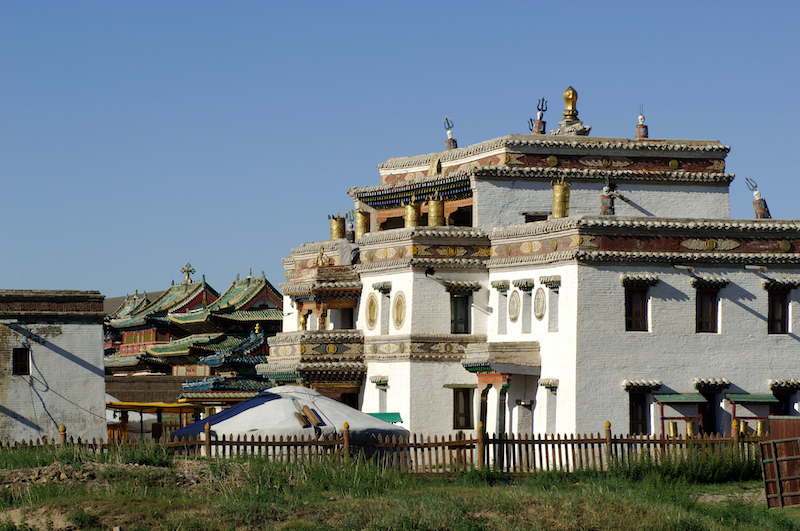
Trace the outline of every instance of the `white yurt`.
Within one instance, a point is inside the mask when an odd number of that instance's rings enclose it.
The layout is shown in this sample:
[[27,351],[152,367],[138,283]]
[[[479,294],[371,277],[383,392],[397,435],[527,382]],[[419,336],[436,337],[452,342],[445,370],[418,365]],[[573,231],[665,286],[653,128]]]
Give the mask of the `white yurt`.
[[326,435],[341,434],[345,423],[349,425],[350,439],[353,445],[358,445],[377,435],[406,437],[410,434],[406,429],[381,420],[323,395],[313,389],[297,386],[279,386],[262,392],[255,397],[237,404],[219,413],[175,431],[171,435],[172,440],[188,439],[191,435],[196,439],[205,440],[205,423],[210,425],[211,440],[219,440],[224,436],[227,441],[239,437],[249,440],[254,437],[263,439],[283,436],[284,440],[293,436],[318,439]]

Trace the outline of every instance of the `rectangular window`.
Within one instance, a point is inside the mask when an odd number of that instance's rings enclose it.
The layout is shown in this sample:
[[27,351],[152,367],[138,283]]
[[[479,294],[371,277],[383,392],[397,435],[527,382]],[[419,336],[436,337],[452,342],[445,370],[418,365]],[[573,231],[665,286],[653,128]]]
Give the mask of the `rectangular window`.
[[629,392],[630,410],[630,435],[641,435],[649,433],[649,424],[647,406],[646,393]]
[[17,375],[30,375],[30,352],[28,348],[14,348],[12,352],[13,354],[13,363],[12,374]]
[[470,318],[471,294],[467,293],[451,293],[451,334],[470,334]]
[[626,326],[626,331],[648,331],[648,326],[647,306],[648,304],[648,288],[637,286],[626,286],[625,291],[625,304]]
[[770,405],[770,415],[784,416],[788,416],[792,414],[794,393],[786,392],[777,392],[773,391],[773,394],[779,403]]
[[698,288],[697,293],[696,328],[696,333],[716,333],[718,330],[718,318],[719,290],[712,288]]
[[788,334],[788,290],[768,290],[768,334]]
[[453,429],[460,430],[473,428],[473,388],[454,388]]

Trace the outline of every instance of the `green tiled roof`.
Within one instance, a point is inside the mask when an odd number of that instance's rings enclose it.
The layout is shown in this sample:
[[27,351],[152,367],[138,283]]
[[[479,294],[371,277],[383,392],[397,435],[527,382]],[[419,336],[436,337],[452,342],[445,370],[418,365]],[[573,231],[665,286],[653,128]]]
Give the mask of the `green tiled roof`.
[[[208,354],[218,353],[225,354],[230,354],[245,350],[252,351],[252,348],[248,349],[248,345],[256,339],[260,341],[259,345],[264,344],[263,335],[257,336],[250,334],[236,334],[213,333],[209,334],[195,334],[179,340],[172,341],[168,343],[151,346],[147,350],[148,355],[162,358],[189,355],[191,350],[204,351]],[[195,354],[203,355],[202,352],[195,352]]]
[[215,314],[216,317],[223,319],[237,321],[282,321],[283,317],[283,311],[276,308],[274,309],[265,309],[255,310],[237,311],[226,314]]
[[743,394],[727,394],[725,395],[732,403],[741,404],[779,403],[779,400],[772,394],[749,394],[745,393]]
[[192,299],[198,294],[207,289],[216,296],[217,292],[204,281],[185,284],[173,285],[157,299],[143,308],[126,318],[114,319],[109,322],[110,326],[117,328],[125,328],[143,325],[147,320],[162,319],[165,313],[179,307]]
[[152,356],[163,357],[185,355],[189,353],[189,347],[206,344],[225,335],[221,333],[215,333],[213,334],[195,334],[182,339],[172,341],[168,343],[155,345],[147,348],[147,353]]
[[[178,314],[170,314],[168,319],[177,324],[191,324],[204,322],[211,316],[243,321],[275,320],[282,319],[282,312],[276,309],[264,310],[255,310],[251,312],[271,312],[265,314],[253,313],[241,310],[264,290],[271,291],[280,299],[282,296],[263,276],[259,278],[251,277],[243,279],[237,279],[217,300],[200,310]],[[274,312],[280,313],[280,317],[276,318]],[[236,317],[230,316],[236,313]]]

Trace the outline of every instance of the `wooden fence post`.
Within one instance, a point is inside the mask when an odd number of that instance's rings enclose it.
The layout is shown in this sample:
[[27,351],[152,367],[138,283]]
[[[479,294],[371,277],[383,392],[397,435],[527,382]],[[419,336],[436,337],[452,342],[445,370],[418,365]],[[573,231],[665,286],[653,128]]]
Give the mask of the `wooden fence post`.
[[739,429],[739,422],[737,419],[733,419],[731,423],[731,433],[734,443],[738,443],[739,441],[740,434]]
[[484,430],[483,423],[479,421],[478,425],[477,442],[477,469],[480,470],[482,469],[484,462],[485,443],[484,438]]
[[60,446],[65,446],[67,441],[67,430],[65,426],[66,425],[60,425],[59,428],[60,442]]
[[211,450],[210,427],[210,423],[207,422],[204,427],[205,435],[205,440],[206,456],[209,457],[211,456]]
[[350,453],[350,442],[349,423],[345,422],[343,426],[343,443],[344,461],[349,463]]
[[605,450],[607,461],[607,467],[610,468],[612,456],[612,442],[611,425],[610,421],[606,421],[604,427],[605,425]]

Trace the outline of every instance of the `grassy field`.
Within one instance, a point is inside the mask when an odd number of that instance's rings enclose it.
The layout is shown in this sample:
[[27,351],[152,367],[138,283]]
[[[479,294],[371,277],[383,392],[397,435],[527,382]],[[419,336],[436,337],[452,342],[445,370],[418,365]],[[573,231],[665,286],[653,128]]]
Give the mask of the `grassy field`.
[[400,530],[514,530],[548,529],[569,530],[800,530],[800,509],[767,510],[755,464],[738,462],[655,465],[647,462],[616,468],[608,473],[542,473],[516,478],[492,471],[468,471],[454,477],[421,477],[385,469],[361,461],[342,468],[317,463],[285,464],[256,460],[214,460],[171,458],[160,446],[101,457],[90,456],[74,450],[33,450],[0,454],[0,530],[107,529],[119,525],[124,531],[139,530],[349,529]]

